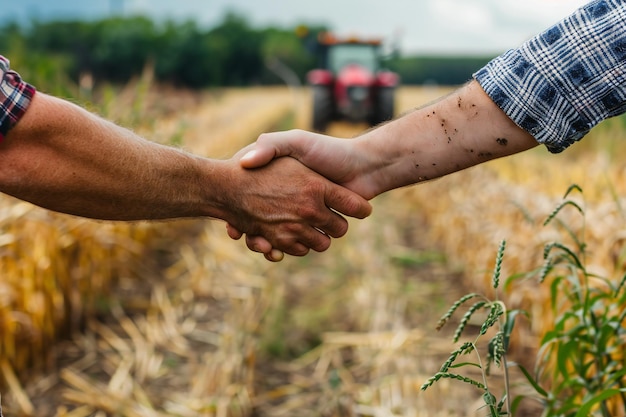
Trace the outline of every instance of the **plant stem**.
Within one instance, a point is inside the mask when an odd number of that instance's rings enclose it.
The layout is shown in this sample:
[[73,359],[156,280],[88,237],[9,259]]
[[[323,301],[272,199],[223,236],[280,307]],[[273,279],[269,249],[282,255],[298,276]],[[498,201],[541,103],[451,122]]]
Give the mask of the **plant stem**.
[[512,405],[511,400],[510,389],[509,374],[506,353],[502,356],[502,364],[504,371],[504,377],[505,391],[507,406],[507,415],[511,417],[511,411]]

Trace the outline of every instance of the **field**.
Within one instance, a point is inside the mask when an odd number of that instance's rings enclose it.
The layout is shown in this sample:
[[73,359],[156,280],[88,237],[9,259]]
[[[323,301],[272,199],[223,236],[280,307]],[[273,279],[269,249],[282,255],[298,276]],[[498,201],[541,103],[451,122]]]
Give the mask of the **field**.
[[[435,332],[436,322],[451,303],[468,291],[488,292],[496,251],[502,238],[508,242],[503,275],[532,270],[541,264],[543,245],[561,234],[541,225],[572,182],[583,189],[590,268],[607,276],[621,276],[625,233],[622,207],[626,186],[622,176],[625,166],[618,158],[626,133],[619,119],[601,125],[587,138],[562,155],[552,156],[542,149],[490,163],[428,183],[387,193],[374,199],[374,215],[362,221],[352,221],[347,237],[334,241],[329,251],[272,264],[246,249],[244,242],[229,240],[222,222],[205,220],[126,224],[95,222],[56,214],[4,197],[0,201],[0,301],[0,320],[3,330],[0,370],[4,384],[2,403],[6,416],[373,416],[484,416],[480,394],[455,382],[444,382],[423,393],[420,388],[453,349],[449,331]],[[211,91],[198,95],[177,95],[171,107],[160,107],[157,91],[145,91],[138,100],[130,87],[113,100],[127,112],[101,111],[152,139],[212,157],[226,158],[264,131],[308,126],[309,91],[268,88]],[[530,362],[539,338],[550,326],[547,289],[531,281],[506,293],[506,304],[525,308],[531,313],[511,345],[514,360]],[[401,112],[439,98],[448,88],[406,88],[400,91],[397,104]],[[366,127],[339,124],[329,133],[349,138]]]

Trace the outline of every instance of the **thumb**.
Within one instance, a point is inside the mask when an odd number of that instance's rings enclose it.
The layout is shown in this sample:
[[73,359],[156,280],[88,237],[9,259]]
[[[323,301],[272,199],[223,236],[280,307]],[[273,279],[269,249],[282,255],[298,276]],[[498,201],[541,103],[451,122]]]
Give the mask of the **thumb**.
[[284,156],[291,156],[297,159],[306,154],[312,143],[313,138],[312,133],[296,129],[293,130],[261,134],[251,150],[243,155],[240,159],[240,165],[244,168],[255,168],[263,166],[269,163],[272,159]]
[[243,233],[239,231],[239,230],[230,224],[227,223],[226,227],[228,236],[232,239],[235,240],[239,240],[243,235]]
[[256,144],[254,148],[243,155],[240,159],[240,165],[244,168],[248,168],[248,169],[261,167],[267,164],[272,161],[276,155],[276,151],[273,147]]

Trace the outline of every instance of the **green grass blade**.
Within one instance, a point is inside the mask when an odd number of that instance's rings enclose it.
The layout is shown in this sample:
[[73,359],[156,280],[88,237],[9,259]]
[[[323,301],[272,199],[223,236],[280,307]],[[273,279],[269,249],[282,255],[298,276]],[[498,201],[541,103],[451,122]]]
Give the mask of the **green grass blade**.
[[574,417],[585,417],[589,416],[593,407],[602,402],[616,395],[626,392],[626,389],[611,389],[602,391],[583,404],[578,411]]
[[543,397],[547,399],[549,396],[548,392],[543,389],[539,384],[523,366],[519,364],[517,364],[517,365],[528,381],[536,392]]

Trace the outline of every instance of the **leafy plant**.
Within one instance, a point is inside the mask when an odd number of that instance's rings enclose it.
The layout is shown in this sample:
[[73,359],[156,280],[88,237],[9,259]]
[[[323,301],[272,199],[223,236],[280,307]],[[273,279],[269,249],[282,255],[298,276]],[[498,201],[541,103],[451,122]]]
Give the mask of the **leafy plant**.
[[[501,269],[506,243],[502,240],[497,254],[495,268],[493,273],[492,284],[495,291],[495,299],[492,300],[483,295],[476,293],[467,294],[454,303],[438,322],[437,329],[441,329],[459,308],[471,300],[475,300],[460,320],[453,337],[454,344],[458,342],[470,321],[479,311],[483,310],[487,313],[478,333],[472,341],[464,342],[458,349],[454,350],[438,371],[422,385],[421,389],[425,390],[441,379],[455,379],[475,387],[483,392],[482,397],[490,416],[503,416],[511,415],[512,404],[508,395],[508,370],[506,354],[517,315],[523,311],[513,310],[507,311],[505,304],[498,299],[498,291],[500,284]],[[505,394],[498,400],[489,387],[488,378],[492,364],[503,368],[504,372]],[[459,374],[456,370],[465,367],[475,367],[481,371],[482,381]],[[492,328],[496,331],[487,341],[487,356],[483,359],[478,352],[477,346]],[[463,355],[467,355],[476,353],[476,359],[457,363],[457,359]]]
[[[626,329],[622,326],[626,315],[626,274],[619,280],[613,280],[590,273],[586,266],[587,248],[584,238],[585,230],[585,213],[582,206],[567,197],[574,191],[583,192],[577,185],[572,185],[567,191],[561,204],[550,214],[544,225],[555,223],[571,238],[572,243],[568,245],[558,242],[548,243],[544,249],[544,264],[539,273],[540,282],[550,282],[550,300],[555,326],[542,337],[537,357],[534,375],[522,369],[534,389],[536,398],[544,405],[544,416],[572,416],[581,417],[590,415],[613,416],[626,410]],[[558,217],[566,208],[574,209],[582,218],[582,226],[578,233]]]

